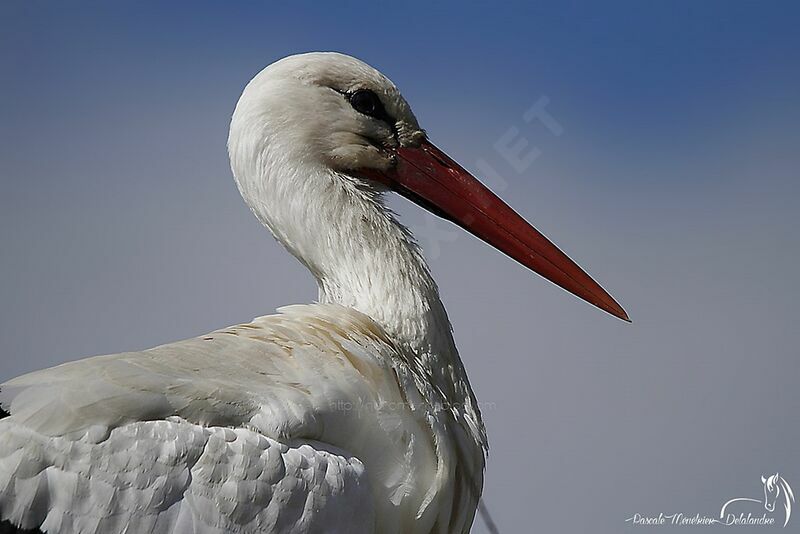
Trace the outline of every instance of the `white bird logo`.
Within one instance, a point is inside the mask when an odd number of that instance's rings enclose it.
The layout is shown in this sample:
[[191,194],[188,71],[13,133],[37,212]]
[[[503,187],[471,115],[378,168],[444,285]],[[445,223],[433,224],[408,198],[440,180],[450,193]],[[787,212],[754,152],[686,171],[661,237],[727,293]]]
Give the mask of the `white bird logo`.
[[783,501],[784,515],[784,527],[788,524],[795,499],[791,486],[778,472],[767,477],[761,476],[761,481],[763,485],[764,499],[762,500],[751,498],[735,498],[728,501],[722,506],[720,513],[720,519],[724,518],[729,505],[735,502],[755,502],[763,505],[766,510],[773,513],[779,499]]

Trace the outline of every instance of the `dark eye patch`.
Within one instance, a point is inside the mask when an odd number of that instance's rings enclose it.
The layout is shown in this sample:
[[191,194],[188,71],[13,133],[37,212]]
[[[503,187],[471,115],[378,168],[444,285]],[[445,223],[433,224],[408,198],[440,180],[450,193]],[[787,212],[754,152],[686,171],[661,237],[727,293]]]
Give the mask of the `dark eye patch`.
[[379,114],[383,107],[381,101],[373,91],[361,89],[351,94],[349,99],[352,106],[361,113],[371,116]]
[[386,111],[379,97],[372,91],[368,89],[360,89],[347,95],[348,100],[355,110],[363,114],[386,122],[390,127],[394,127],[395,121]]

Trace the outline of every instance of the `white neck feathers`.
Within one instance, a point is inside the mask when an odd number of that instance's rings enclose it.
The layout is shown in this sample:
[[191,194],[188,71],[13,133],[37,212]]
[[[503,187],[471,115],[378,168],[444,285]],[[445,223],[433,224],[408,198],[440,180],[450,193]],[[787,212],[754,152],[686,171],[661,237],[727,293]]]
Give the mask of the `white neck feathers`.
[[415,364],[428,377],[434,389],[460,414],[454,414],[467,425],[478,443],[485,447],[485,434],[476,402],[453,340],[451,326],[434,281],[419,249],[410,234],[382,203],[381,195],[363,182],[334,171],[313,158],[305,144],[293,139],[279,136],[256,111],[240,101],[233,119],[228,145],[233,173],[243,198],[254,213],[282,244],[310,270],[318,283],[320,301],[350,307],[371,317],[399,344],[408,347],[417,357]]

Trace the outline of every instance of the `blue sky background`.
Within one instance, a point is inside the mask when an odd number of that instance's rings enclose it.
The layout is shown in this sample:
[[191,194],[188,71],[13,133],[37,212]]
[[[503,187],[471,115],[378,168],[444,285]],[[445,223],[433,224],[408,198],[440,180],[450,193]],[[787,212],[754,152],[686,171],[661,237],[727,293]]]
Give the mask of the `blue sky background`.
[[[0,17],[0,379],[87,355],[139,349],[199,334],[317,296],[311,277],[262,230],[238,196],[228,168],[225,142],[230,114],[244,84],[262,67],[285,55],[315,49],[351,53],[384,71],[398,84],[432,139],[476,173],[482,159],[504,178],[498,192],[596,277],[625,306],[635,323],[625,325],[567,295],[474,239],[400,201],[393,202],[425,246],[453,321],[461,353],[485,412],[491,442],[485,496],[502,532],[614,533],[649,529],[624,522],[635,513],[715,514],[728,498],[760,496],[760,475],[778,471],[800,491],[797,278],[800,175],[800,6],[789,2],[649,2],[514,4],[339,2],[330,5],[202,2],[1,3]],[[542,155],[518,173],[494,146],[512,128]],[[543,96],[564,133],[558,135],[521,115]]]

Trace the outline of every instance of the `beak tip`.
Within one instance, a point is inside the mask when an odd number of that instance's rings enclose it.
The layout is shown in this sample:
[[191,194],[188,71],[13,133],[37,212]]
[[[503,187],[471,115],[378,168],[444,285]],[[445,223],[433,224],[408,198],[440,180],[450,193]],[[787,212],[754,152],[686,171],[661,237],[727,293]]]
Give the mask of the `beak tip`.
[[617,304],[613,309],[607,310],[613,315],[623,321],[628,323],[632,323],[632,321],[629,317],[627,313],[622,307]]
[[620,320],[630,324],[632,322],[628,314],[618,302],[600,287],[604,298],[592,299],[584,299],[598,308],[606,312]]

